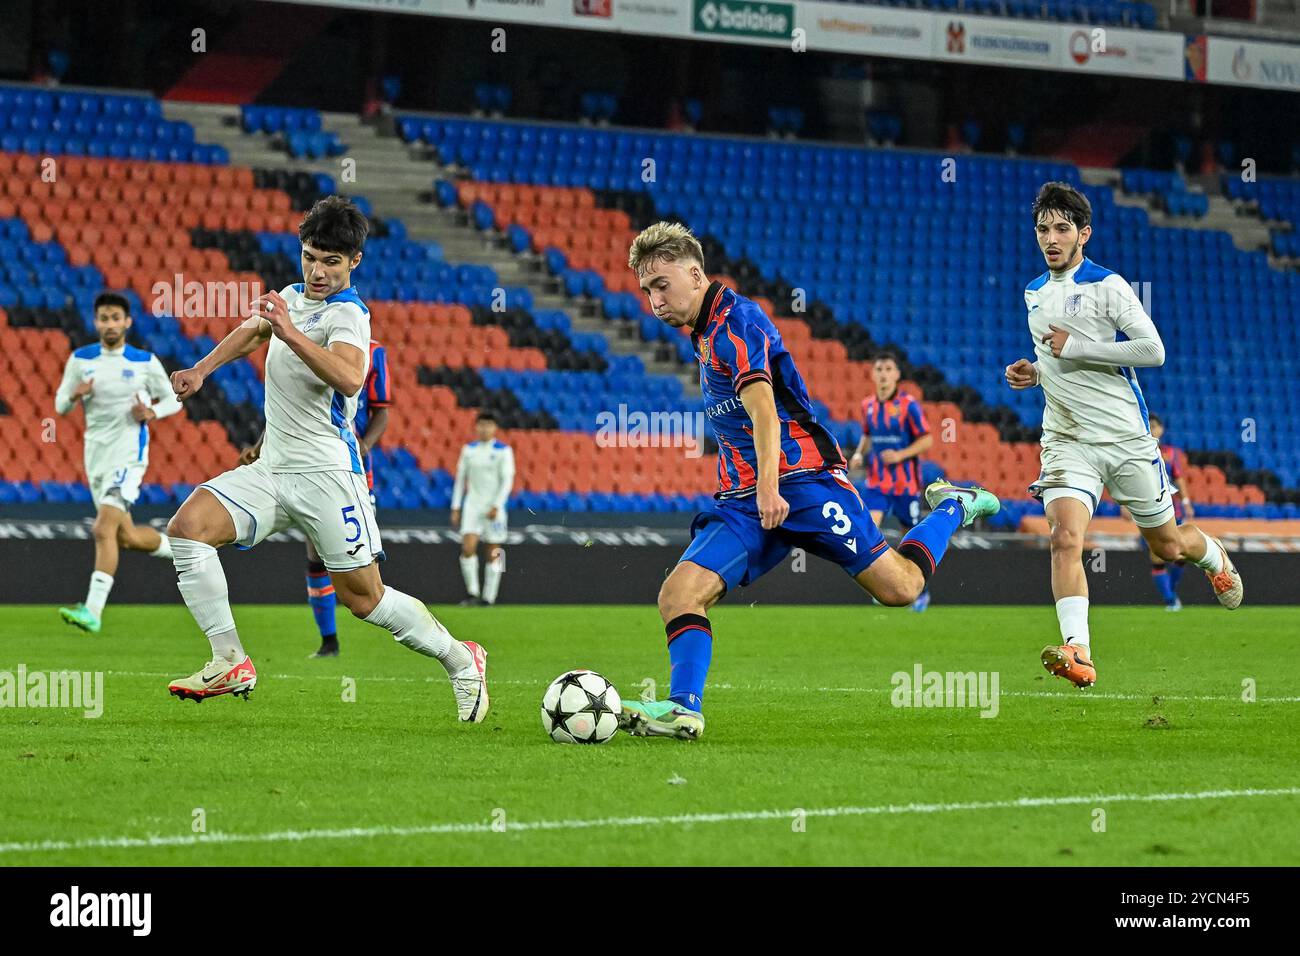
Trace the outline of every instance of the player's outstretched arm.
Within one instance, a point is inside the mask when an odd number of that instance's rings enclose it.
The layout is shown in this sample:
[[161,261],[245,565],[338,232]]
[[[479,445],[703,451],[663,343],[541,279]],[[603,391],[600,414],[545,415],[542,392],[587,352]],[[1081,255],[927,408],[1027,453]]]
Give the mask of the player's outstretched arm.
[[789,514],[789,506],[779,491],[780,420],[777,413],[772,385],[765,379],[757,379],[742,387],[739,397],[753,424],[753,434],[758,470],[756,486],[757,503],[762,526],[766,531],[778,527]]
[[254,351],[270,338],[270,325],[264,321],[259,322],[253,317],[232,331],[210,352],[190,369],[180,370],[171,374],[171,385],[177,399],[183,402],[198,391],[207,377],[223,366]]

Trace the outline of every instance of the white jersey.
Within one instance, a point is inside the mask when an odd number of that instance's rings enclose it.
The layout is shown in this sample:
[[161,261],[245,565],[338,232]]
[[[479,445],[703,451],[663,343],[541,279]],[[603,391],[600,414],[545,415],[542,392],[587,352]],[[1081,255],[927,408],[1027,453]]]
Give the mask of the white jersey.
[[496,508],[504,510],[514,484],[515,464],[512,448],[499,441],[485,442],[477,441],[465,445],[460,455],[452,499],[452,509],[459,509],[465,504],[467,510]]
[[[1029,328],[1037,357],[1035,364],[1044,395],[1043,442],[1070,441],[1093,444],[1119,442],[1149,433],[1148,411],[1136,376],[1136,367],[1163,365],[1164,349],[1157,330],[1131,287],[1118,275],[1084,258],[1081,264],[1058,276],[1048,271],[1028,284],[1025,293]],[[1060,358],[1056,358],[1042,339],[1053,325],[1070,333]]]
[[[260,458],[276,473],[301,473],[325,471],[348,471],[364,474],[353,426],[359,396],[345,396],[324,382],[279,338],[271,337],[265,367],[265,434]],[[355,290],[350,287],[321,301],[305,296],[303,283],[287,286],[281,293],[294,326],[323,349],[339,341],[358,348],[369,362],[370,313]]]
[[69,413],[76,403],[71,395],[83,381],[93,381],[93,390],[82,399],[86,421],[84,456],[87,475],[148,464],[149,426],[134,419],[132,409],[138,400],[152,407],[157,417],[162,418],[180,411],[181,405],[171,386],[169,377],[158,358],[151,353],[125,344],[115,349],[105,349],[99,342],[76,350],[69,356],[55,399],[56,410],[60,415]]

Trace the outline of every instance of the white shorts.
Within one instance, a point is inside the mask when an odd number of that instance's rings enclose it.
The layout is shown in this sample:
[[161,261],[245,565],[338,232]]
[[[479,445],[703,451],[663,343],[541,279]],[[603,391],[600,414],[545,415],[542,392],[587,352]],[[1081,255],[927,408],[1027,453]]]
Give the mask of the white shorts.
[[1031,494],[1046,505],[1061,497],[1075,498],[1089,508],[1090,516],[1095,513],[1104,488],[1117,503],[1127,507],[1135,523],[1142,528],[1159,527],[1174,518],[1173,492],[1158,445],[1154,438],[1148,435],[1113,443],[1088,444],[1073,442],[1048,441],[1041,446],[1041,475],[1029,488]]
[[492,505],[479,505],[466,502],[462,511],[460,530],[462,537],[469,535],[477,536],[484,542],[490,544],[505,544],[507,539],[508,521],[505,507],[498,509],[496,519],[487,519],[487,512]]
[[223,503],[235,523],[237,547],[249,549],[274,533],[295,526],[308,537],[326,568],[334,573],[356,570],[383,558],[382,545],[364,475],[343,471],[296,473],[274,473],[261,460],[226,472],[202,484]]
[[127,512],[138,499],[141,486],[147,465],[139,462],[133,462],[123,467],[103,470],[88,474],[88,483],[96,510],[102,505],[111,505]]

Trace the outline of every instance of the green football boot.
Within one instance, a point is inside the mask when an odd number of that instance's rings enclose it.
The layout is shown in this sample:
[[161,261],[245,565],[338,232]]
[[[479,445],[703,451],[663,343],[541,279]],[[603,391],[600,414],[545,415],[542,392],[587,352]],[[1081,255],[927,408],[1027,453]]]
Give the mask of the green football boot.
[[987,517],[996,514],[1001,508],[1000,500],[992,493],[978,486],[962,487],[942,479],[933,482],[925,489],[924,496],[931,509],[937,508],[943,501],[950,498],[957,499],[962,503],[964,514],[963,527],[969,527],[976,518]]
[[59,614],[64,621],[92,634],[100,632],[101,626],[100,619],[93,614],[83,603],[71,608],[65,607],[59,609]]
[[704,719],[700,713],[691,711],[671,701],[637,701],[624,700],[619,718],[619,727],[633,736],[654,736],[673,737],[685,740],[697,740],[702,736],[704,729]]

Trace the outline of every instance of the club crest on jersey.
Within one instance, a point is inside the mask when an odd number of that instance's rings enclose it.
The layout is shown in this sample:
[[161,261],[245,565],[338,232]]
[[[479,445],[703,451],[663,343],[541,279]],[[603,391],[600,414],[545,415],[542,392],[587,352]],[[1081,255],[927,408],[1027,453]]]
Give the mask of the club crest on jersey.
[[709,339],[701,339],[699,349],[700,360],[706,365],[711,364],[711,347]]
[[1080,312],[1082,304],[1082,294],[1072,294],[1065,299],[1065,314],[1069,316],[1075,316]]
[[317,312],[308,318],[303,327],[303,331],[306,332],[311,331],[319,322],[323,315],[323,312]]
[[132,369],[122,369],[122,378],[125,380],[133,379],[135,376],[135,371]]

